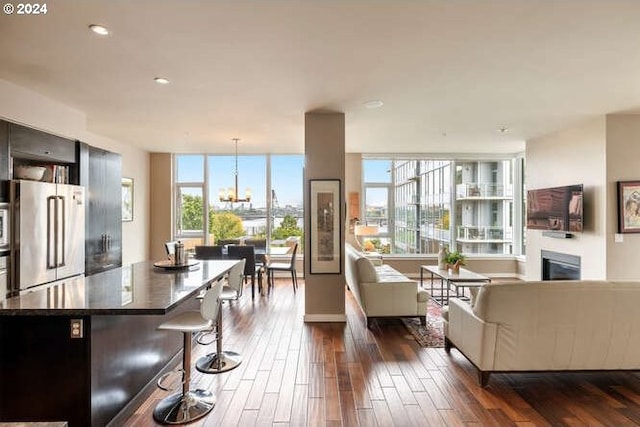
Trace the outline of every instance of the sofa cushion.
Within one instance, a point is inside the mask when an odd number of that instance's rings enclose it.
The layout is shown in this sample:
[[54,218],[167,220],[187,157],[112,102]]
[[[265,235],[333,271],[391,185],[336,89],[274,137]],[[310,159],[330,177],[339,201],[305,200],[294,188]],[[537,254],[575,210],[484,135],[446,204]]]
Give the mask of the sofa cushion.
[[408,281],[409,279],[403,274],[399,272],[389,265],[384,264],[379,266],[375,266],[376,274],[377,272],[378,282],[388,281],[389,282],[397,281],[400,282]]
[[379,281],[378,276],[376,269],[371,260],[365,257],[360,257],[356,262],[358,272],[358,276],[361,283],[370,283]]

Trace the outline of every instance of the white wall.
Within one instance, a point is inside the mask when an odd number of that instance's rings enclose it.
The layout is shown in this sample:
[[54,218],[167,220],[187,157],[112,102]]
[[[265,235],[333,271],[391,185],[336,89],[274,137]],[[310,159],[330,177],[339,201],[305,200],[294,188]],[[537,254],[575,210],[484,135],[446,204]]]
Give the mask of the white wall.
[[606,121],[603,115],[578,126],[526,142],[526,156],[525,181],[527,190],[549,187],[577,184],[584,184],[584,232],[574,234],[572,239],[560,239],[542,236],[542,230],[527,230],[526,239],[526,280],[541,280],[541,249],[581,256],[582,279],[605,279],[607,275],[606,268],[606,248],[605,239],[607,228],[606,144]]
[[123,265],[148,259],[149,223],[149,156],[147,152],[91,132],[86,127],[87,118],[85,113],[4,80],[0,80],[0,118],[38,129],[67,138],[80,140],[94,146],[122,154],[122,175],[134,179],[134,221],[123,223]]

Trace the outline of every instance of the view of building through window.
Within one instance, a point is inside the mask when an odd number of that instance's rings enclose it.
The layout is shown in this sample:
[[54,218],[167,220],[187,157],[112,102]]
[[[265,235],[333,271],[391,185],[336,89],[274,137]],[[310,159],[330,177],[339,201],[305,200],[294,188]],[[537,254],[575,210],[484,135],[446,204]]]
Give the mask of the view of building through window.
[[521,215],[521,205],[514,205],[514,159],[485,161],[481,160],[429,160],[363,159],[365,222],[379,226],[378,235],[366,237],[365,241],[371,250],[392,254],[437,253],[441,245],[470,254],[514,254],[513,215]]
[[[360,223],[374,227],[376,234],[361,238],[365,249],[387,254],[406,254],[437,253],[441,245],[470,254],[521,254],[525,250],[521,229],[514,230],[514,224],[522,225],[523,202],[514,203],[514,177],[521,186],[523,169],[522,159],[489,160],[369,159],[363,160],[363,193]],[[284,246],[296,241],[302,243],[304,224],[303,193],[303,155],[247,155],[238,157],[237,197],[251,199],[243,202],[226,201],[230,193],[235,196],[235,157],[218,155],[176,155],[176,238],[184,240],[187,248],[200,244],[213,244],[220,240],[244,238],[268,239],[271,246]]]
[[[184,241],[188,250],[199,244],[214,244],[222,240],[239,239],[269,239],[272,246],[289,246],[296,242],[303,243],[303,155],[256,155],[238,156],[238,181],[236,194],[236,156],[208,155],[176,155],[176,238]],[[236,197],[242,201],[229,201]]]

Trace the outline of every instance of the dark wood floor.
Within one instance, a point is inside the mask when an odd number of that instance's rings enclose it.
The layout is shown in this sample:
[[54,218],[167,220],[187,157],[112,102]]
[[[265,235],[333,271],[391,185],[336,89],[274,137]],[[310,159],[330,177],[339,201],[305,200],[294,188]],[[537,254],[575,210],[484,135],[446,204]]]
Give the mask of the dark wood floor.
[[[456,349],[449,354],[440,348],[421,349],[401,325],[387,324],[367,330],[361,313],[349,294],[347,300],[347,323],[304,323],[304,283],[295,295],[288,280],[278,280],[275,291],[269,296],[257,297],[253,302],[248,291],[239,302],[224,306],[225,349],[237,351],[245,357],[243,362],[236,370],[216,375],[194,374],[194,383],[213,392],[217,397],[217,404],[208,416],[189,425],[196,426],[552,426],[640,426],[640,376],[636,373],[623,372],[520,374],[493,374],[487,389],[478,387],[475,369]],[[154,405],[168,393],[157,390],[127,422],[127,426],[155,426],[151,415]],[[212,345],[194,347],[194,359],[215,349]]]

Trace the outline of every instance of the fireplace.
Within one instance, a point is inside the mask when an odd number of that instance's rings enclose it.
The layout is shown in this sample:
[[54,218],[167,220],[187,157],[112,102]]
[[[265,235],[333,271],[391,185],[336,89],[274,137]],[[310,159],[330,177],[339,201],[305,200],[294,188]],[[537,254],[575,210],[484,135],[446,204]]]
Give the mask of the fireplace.
[[581,276],[581,260],[579,256],[543,250],[541,251],[542,263],[542,280],[580,280]]

